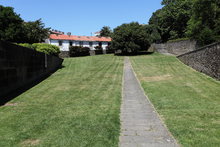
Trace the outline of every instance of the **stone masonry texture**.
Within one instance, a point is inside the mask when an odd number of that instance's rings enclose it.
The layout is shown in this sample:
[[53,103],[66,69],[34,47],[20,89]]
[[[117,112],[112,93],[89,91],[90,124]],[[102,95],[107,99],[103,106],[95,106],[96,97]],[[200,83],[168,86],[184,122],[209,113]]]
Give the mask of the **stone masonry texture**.
[[196,41],[190,40],[182,40],[184,41],[179,41],[171,42],[160,44],[152,44],[150,48],[150,50],[154,50],[160,53],[165,53],[165,54],[167,53],[175,55],[177,55],[177,56],[188,52],[196,50],[197,46],[197,45]]
[[206,74],[218,80],[220,80],[220,42],[219,42],[201,48],[197,50],[183,54],[183,55],[178,56],[179,60],[198,71]]

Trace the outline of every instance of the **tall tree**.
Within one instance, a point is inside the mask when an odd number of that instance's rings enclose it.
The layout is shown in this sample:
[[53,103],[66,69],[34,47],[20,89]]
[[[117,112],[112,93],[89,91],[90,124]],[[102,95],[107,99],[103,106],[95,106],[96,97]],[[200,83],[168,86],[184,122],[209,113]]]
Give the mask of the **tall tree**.
[[193,0],[163,0],[162,3],[164,6],[163,8],[158,10],[154,13],[150,19],[149,24],[154,25],[158,27],[158,31],[161,35],[161,38],[163,42],[165,42],[170,39],[174,39],[181,38],[185,37],[186,27],[187,29],[187,23],[189,20],[191,15],[192,1]]
[[51,28],[45,28],[44,24],[41,20],[41,19],[35,21],[29,22],[25,22],[19,17],[21,16],[15,13],[13,8],[11,7],[5,7],[0,5],[0,40],[8,41],[12,42],[21,43],[38,43],[43,41],[48,37],[49,29]]
[[150,36],[148,32],[147,31],[146,26],[140,24],[136,22],[134,22],[127,24],[123,24],[114,29],[112,36],[112,48],[115,50],[122,50],[123,53],[136,53],[139,51],[143,50],[147,50],[151,43]]
[[49,34],[49,32],[50,28],[45,28],[45,26],[43,22],[42,23],[41,19],[39,19],[35,21],[25,22],[24,23],[24,27],[25,35],[24,39],[26,43],[37,43],[42,42],[46,39],[48,38]]
[[145,25],[145,28],[148,34],[150,35],[149,40],[152,44],[153,42],[156,43],[160,43],[161,41],[161,36],[159,32],[159,29],[157,25]]
[[2,40],[14,42],[22,42],[22,39],[21,39],[23,35],[22,33],[23,31],[23,26],[22,26],[23,21],[18,14],[15,13],[12,7],[5,7],[1,5],[0,6],[0,40]]
[[100,36],[103,37],[110,37],[112,32],[113,31],[109,28],[111,27],[105,26],[101,29],[100,34]]
[[[162,14],[162,12],[163,14],[162,9],[160,9],[158,10],[152,14],[152,15],[149,21],[149,25],[154,29],[154,33],[155,31],[157,36],[158,36],[156,40],[153,41],[156,42],[166,42],[170,36],[169,33],[166,28],[162,27],[163,21]],[[154,34],[155,33],[151,34],[154,35]]]
[[214,42],[219,35],[220,37],[220,1],[218,0],[194,0],[194,2],[192,12],[192,16],[189,22],[188,21],[188,25],[187,30],[188,28],[187,35],[190,37],[195,39],[199,41],[200,45],[205,45]]

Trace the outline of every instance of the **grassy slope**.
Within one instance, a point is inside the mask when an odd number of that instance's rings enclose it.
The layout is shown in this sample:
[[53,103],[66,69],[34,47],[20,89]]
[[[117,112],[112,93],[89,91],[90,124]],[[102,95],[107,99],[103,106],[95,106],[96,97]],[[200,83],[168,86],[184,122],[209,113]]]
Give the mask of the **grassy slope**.
[[144,56],[131,57],[133,67],[138,76],[145,91],[149,98],[164,120],[169,129],[174,136],[183,146],[220,146],[220,82],[210,78],[205,75],[195,71],[183,64],[174,57],[156,54]]
[[121,82],[123,70],[123,58],[110,55],[106,55],[102,56],[86,57],[79,58],[65,59],[63,65],[66,67],[61,69],[44,81],[16,98],[9,103],[14,104],[14,106],[4,106],[0,107],[0,146],[27,146],[31,145],[42,146],[98,146],[117,146],[119,134],[120,126],[119,116],[121,96]]

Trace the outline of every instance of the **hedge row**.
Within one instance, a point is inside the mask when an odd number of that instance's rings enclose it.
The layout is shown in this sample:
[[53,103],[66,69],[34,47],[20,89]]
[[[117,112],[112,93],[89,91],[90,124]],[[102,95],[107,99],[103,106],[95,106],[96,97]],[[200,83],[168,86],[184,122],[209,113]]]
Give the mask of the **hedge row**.
[[76,46],[70,46],[69,49],[69,56],[72,57],[82,56],[86,56],[90,55],[89,50],[90,52],[90,48],[86,47]]
[[[72,46],[70,47],[69,48],[69,56],[71,57],[86,56],[90,55],[90,48],[86,47],[76,46]],[[96,46],[94,51],[96,55],[101,54],[103,54],[103,48],[100,46]],[[114,53],[114,50],[113,50],[109,47],[106,48],[106,53],[111,54],[109,53]]]
[[58,56],[60,52],[60,48],[54,45],[41,43],[27,44],[29,43],[24,43],[20,44],[17,44],[24,47],[31,48],[37,51],[45,53],[45,54]]
[[109,54],[115,53],[115,52],[114,48],[113,50],[111,46],[107,46],[106,49],[106,53]]
[[97,46],[93,48],[95,48],[95,53],[96,55],[103,54],[103,48],[101,46]]

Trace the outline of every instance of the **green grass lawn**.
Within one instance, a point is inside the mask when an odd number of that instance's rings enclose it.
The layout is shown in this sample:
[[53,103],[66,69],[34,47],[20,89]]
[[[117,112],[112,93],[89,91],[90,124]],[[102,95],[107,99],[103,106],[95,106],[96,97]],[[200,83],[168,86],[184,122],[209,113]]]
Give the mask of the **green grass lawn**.
[[119,114],[120,110],[121,94],[121,88],[123,68],[123,57],[116,57],[112,55],[101,55],[103,56],[98,56],[74,58],[65,59],[63,64],[65,67],[59,70],[47,79],[11,101],[6,105],[0,107],[0,147],[15,146],[39,146],[76,147],[91,146],[102,147],[107,146],[112,147],[118,145],[120,126]]
[[146,93],[151,101],[154,105],[157,110],[164,120],[167,126],[178,142],[184,146],[196,146],[201,147],[212,146],[220,146],[220,82],[215,80],[188,67],[180,62],[176,57],[157,54],[151,55],[130,57],[134,69]]

